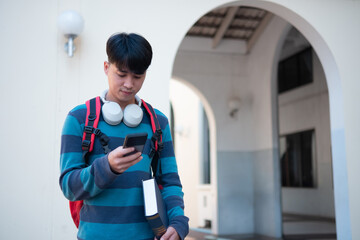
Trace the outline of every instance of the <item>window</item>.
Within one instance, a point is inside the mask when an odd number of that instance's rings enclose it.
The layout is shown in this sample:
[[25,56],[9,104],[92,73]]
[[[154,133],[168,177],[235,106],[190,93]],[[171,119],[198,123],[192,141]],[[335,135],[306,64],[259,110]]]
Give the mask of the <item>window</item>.
[[201,154],[202,158],[201,159],[201,181],[200,179],[201,184],[209,184],[211,183],[210,166],[211,165],[210,158],[210,139],[209,135],[210,133],[208,120],[207,115],[201,104],[201,113],[200,123],[201,133],[200,137]]
[[314,176],[315,148],[315,130],[310,130],[287,135],[280,137],[280,155],[282,178],[282,187],[315,187],[314,180]]
[[281,93],[304,85],[313,82],[313,77],[312,54],[312,48],[308,48],[298,53],[279,62],[278,67],[278,92]]

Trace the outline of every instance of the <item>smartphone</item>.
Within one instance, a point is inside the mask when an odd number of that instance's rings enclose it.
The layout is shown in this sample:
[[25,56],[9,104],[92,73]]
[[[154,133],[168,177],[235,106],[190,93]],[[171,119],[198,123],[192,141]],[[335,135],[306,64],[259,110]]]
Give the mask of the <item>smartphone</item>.
[[129,153],[123,156],[128,156],[137,152],[143,152],[144,146],[146,142],[148,134],[145,132],[143,133],[128,134],[125,138],[123,146],[123,148],[134,147],[135,149],[134,151]]

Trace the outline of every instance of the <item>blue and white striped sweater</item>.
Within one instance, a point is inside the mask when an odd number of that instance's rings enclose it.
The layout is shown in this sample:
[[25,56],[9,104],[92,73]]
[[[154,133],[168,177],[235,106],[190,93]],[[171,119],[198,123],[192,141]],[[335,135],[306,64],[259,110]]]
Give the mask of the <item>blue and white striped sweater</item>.
[[[82,151],[81,146],[86,114],[86,107],[84,103],[70,111],[65,121],[62,134],[60,165],[61,170],[60,185],[65,197],[72,201],[77,200],[84,200],[84,205],[80,215],[80,221],[78,239],[153,239],[154,236],[146,220],[144,212],[141,180],[151,178],[150,166],[151,162],[149,156],[152,131],[149,117],[143,108],[144,117],[140,125],[135,128],[130,128],[122,123],[116,126],[108,125],[100,115],[98,128],[110,138],[109,145],[111,149],[122,146],[125,136],[131,133],[148,132],[148,139],[145,146],[142,160],[120,175],[114,174],[111,170],[98,138],[95,139],[93,152],[89,156],[87,164],[82,158]],[[170,225],[176,229],[182,239],[188,234],[188,218],[184,216],[184,209],[182,188],[178,174],[169,126],[167,118],[159,111],[155,109],[161,127],[163,131],[163,140],[164,146],[159,159],[162,169],[162,179],[164,188],[162,193],[167,209]]]

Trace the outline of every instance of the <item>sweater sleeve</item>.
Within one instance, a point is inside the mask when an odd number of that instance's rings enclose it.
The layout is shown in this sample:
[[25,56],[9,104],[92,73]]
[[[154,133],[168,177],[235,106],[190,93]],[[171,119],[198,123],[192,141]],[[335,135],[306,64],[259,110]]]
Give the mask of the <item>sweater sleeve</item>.
[[61,139],[61,144],[60,165],[61,175],[59,181],[61,189],[66,198],[72,201],[89,199],[98,194],[110,184],[113,182],[118,175],[112,172],[109,165],[107,155],[95,159],[93,163],[89,166],[82,157],[83,154],[81,145],[82,143],[82,137],[84,125],[79,122],[75,112],[70,111],[66,119],[63,128]]
[[189,219],[184,215],[184,205],[182,187],[178,173],[175,155],[174,154],[173,144],[169,126],[168,121],[166,126],[163,130],[163,141],[164,147],[160,154],[159,163],[160,161],[162,172],[161,179],[163,186],[162,194],[164,201],[166,205],[169,221],[169,225],[175,228],[181,239],[185,238],[189,231],[188,223]]

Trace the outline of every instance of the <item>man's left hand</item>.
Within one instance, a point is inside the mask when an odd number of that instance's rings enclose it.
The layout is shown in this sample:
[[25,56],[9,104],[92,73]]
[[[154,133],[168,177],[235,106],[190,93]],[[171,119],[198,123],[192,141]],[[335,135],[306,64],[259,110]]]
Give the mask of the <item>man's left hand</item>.
[[[166,232],[165,233],[160,239],[161,240],[180,240],[180,238],[178,234],[174,228],[170,226],[171,227],[168,227]],[[156,237],[153,239],[156,240]]]

